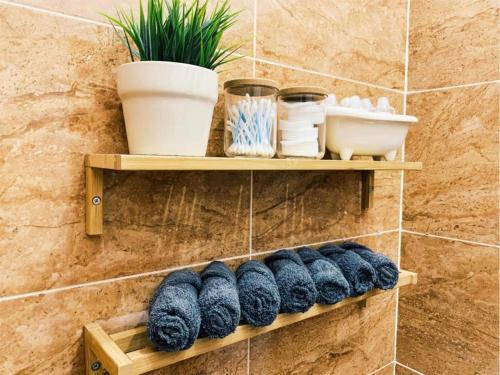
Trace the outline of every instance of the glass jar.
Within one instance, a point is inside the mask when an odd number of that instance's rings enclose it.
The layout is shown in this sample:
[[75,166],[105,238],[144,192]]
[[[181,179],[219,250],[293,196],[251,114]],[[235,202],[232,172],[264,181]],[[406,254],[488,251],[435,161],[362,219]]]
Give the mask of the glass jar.
[[275,81],[264,79],[237,79],[224,82],[225,97],[224,140],[225,154],[229,157],[253,157],[272,158],[276,152],[277,102],[278,87]]
[[278,138],[278,147],[277,151],[280,158],[301,158],[322,159],[325,153],[325,125],[326,119],[325,104],[325,100],[327,96],[327,91],[318,87],[291,87],[279,91],[278,99],[279,111]]

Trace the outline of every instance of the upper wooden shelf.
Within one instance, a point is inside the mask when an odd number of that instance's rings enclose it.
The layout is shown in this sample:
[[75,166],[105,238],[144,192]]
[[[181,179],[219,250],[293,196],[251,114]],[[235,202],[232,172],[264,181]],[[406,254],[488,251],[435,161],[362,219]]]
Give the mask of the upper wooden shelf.
[[422,170],[422,162],[375,161],[314,160],[308,159],[279,159],[245,158],[207,157],[178,157],[146,155],[106,154],[90,154],[85,156],[85,165],[89,167],[103,169],[136,171],[147,170],[205,171],[212,170],[238,171],[243,170],[351,170],[364,171],[387,170]]
[[361,207],[364,211],[373,205],[374,177],[375,170],[422,170],[422,162],[409,162],[360,160],[354,161],[329,160],[291,159],[235,158],[217,157],[179,157],[119,154],[89,154],[85,156],[86,184],[86,232],[90,235],[99,235],[103,233],[103,169],[122,171],[252,171],[312,171],[316,170],[329,171],[361,171]]
[[[365,308],[371,298],[383,294],[388,294],[390,290],[386,291],[378,289],[374,289],[360,296],[347,298],[333,305],[324,305],[316,304],[305,313],[285,314],[279,314],[274,322],[270,325],[262,327],[255,327],[248,325],[239,325],[235,332],[222,339],[199,338],[192,347],[184,351],[172,352],[164,352],[158,351],[151,347],[146,334],[146,327],[142,326],[109,335],[97,322],[85,325],[85,349],[87,374],[99,375],[104,367],[110,375],[130,375],[141,374],[168,366],[174,363],[225,347],[232,344],[282,328],[301,321],[356,303]],[[417,283],[417,274],[409,271],[401,270],[398,283],[394,288],[399,288]],[[97,371],[92,371],[95,367]]]

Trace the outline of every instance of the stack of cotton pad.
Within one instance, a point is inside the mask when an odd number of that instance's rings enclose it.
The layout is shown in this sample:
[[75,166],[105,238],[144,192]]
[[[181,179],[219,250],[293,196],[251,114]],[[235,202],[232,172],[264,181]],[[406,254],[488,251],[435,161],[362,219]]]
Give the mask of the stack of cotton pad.
[[281,146],[281,154],[284,156],[307,157],[316,157],[319,151],[318,134],[318,124],[324,124],[325,118],[324,105],[313,102],[302,102],[298,103],[282,103],[287,115],[288,120],[280,120],[279,124],[281,136],[280,142]]

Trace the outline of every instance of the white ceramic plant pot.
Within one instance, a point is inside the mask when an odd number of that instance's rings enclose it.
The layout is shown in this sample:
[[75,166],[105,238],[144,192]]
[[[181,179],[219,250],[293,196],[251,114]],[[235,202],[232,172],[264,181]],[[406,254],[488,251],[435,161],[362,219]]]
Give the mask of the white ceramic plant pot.
[[213,111],[218,98],[218,74],[212,70],[192,65],[170,62],[147,61],[130,63],[119,66],[117,74],[117,84],[118,94],[122,102],[130,154],[144,154],[182,156],[205,156],[207,147]]

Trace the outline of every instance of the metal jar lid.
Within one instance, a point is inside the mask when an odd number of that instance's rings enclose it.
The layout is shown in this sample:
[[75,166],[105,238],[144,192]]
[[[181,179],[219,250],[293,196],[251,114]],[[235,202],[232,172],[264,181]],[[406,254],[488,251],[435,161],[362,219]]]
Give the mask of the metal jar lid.
[[325,89],[320,87],[312,86],[294,86],[296,87],[291,87],[285,88],[280,90],[278,95],[282,97],[284,97],[292,95],[313,95],[324,96],[324,97],[328,96],[328,91]]
[[265,87],[273,89],[278,90],[278,83],[272,80],[267,79],[255,78],[241,78],[239,79],[235,79],[224,82],[224,89],[233,88],[239,88],[243,87],[254,86]]

